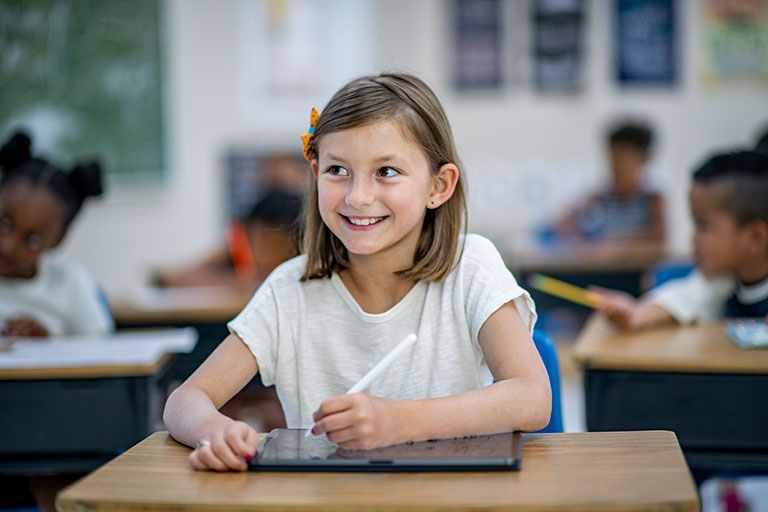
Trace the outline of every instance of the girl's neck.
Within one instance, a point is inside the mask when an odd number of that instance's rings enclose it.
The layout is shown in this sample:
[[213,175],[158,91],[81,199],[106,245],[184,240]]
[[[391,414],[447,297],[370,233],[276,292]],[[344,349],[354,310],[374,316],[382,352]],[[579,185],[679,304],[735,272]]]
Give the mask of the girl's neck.
[[350,261],[350,267],[339,272],[339,276],[347,289],[361,308],[367,313],[376,314],[386,312],[399,302],[415,285],[416,281],[398,276],[394,272],[403,268],[387,268],[387,264],[381,265],[377,258],[363,258],[362,261]]

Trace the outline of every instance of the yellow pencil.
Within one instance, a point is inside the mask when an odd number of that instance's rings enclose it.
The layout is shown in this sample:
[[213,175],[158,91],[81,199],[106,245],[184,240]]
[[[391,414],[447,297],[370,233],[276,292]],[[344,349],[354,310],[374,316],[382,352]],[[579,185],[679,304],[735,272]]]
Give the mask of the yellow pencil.
[[599,308],[602,304],[602,297],[597,293],[589,291],[577,286],[546,276],[539,274],[532,274],[529,280],[530,285],[540,291],[592,308]]

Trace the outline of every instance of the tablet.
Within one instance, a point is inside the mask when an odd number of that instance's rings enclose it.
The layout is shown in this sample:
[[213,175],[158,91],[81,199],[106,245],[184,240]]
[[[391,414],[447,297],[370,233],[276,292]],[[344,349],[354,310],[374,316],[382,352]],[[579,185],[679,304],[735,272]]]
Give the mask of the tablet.
[[764,348],[768,347],[768,327],[762,317],[755,319],[739,319],[727,320],[725,326],[725,332],[730,338],[742,348]]
[[306,429],[275,429],[261,441],[257,454],[248,465],[251,470],[264,471],[430,471],[515,470],[520,468],[522,446],[520,432],[507,433],[405,443],[372,450],[346,450],[329,440],[325,435],[305,437]]

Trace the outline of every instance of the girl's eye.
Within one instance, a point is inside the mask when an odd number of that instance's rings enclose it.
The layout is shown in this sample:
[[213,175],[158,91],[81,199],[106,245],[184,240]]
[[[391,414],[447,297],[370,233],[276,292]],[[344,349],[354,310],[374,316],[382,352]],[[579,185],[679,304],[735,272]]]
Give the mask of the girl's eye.
[[7,234],[11,232],[12,228],[12,223],[11,219],[7,216],[4,216],[0,217],[0,233],[5,234]]
[[383,177],[391,177],[395,176],[400,173],[395,169],[391,167],[384,167],[380,169],[379,168],[378,174]]
[[32,233],[27,236],[26,242],[28,247],[32,250],[38,250],[42,248],[42,239],[40,235],[36,233]]
[[344,168],[340,166],[336,165],[333,165],[328,168],[327,172],[333,175],[338,176],[348,176],[349,172]]

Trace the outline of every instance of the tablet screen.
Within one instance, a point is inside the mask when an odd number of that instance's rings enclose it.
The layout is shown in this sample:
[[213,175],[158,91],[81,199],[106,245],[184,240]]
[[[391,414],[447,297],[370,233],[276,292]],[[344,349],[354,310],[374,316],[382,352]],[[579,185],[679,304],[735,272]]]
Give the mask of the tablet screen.
[[394,470],[399,467],[423,470],[436,469],[471,469],[475,467],[489,469],[515,469],[519,464],[521,445],[519,432],[405,443],[372,450],[346,450],[331,441],[324,435],[305,437],[305,429],[277,429],[270,433],[260,444],[258,455],[251,463],[252,469],[265,469],[269,466],[361,466],[364,470],[368,466],[390,467]]

